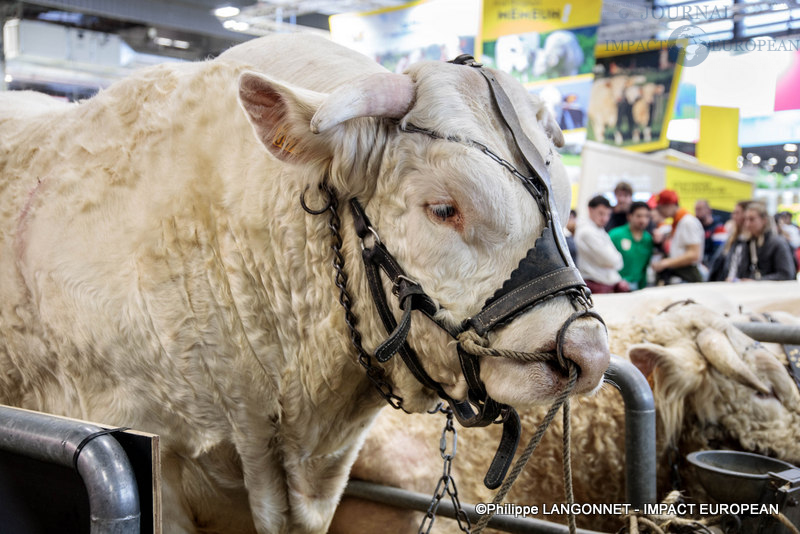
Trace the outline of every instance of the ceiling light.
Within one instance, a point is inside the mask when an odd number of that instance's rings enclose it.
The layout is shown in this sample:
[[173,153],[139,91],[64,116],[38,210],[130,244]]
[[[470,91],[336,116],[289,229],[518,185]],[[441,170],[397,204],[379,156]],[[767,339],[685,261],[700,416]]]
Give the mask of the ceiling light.
[[223,23],[223,27],[230,30],[235,31],[242,32],[246,31],[250,28],[250,24],[243,21],[227,20]]
[[783,150],[790,152],[796,151],[799,149],[798,148],[797,144],[792,143],[788,143],[783,146]]
[[225,6],[214,9],[214,13],[217,17],[224,18],[232,17],[238,15],[240,12],[240,8],[233,6]]
[[761,157],[757,155],[753,155],[751,159],[751,162],[756,165],[758,165],[761,161]]

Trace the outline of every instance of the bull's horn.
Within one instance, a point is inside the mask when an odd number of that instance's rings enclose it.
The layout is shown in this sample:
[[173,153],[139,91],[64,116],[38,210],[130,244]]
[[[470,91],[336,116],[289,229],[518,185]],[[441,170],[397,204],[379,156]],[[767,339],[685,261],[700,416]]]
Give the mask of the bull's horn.
[[414,85],[410,77],[406,75],[390,73],[376,73],[360,80],[355,83],[343,86],[331,93],[314,115],[311,121],[311,130],[315,133],[320,133],[336,125],[352,118],[369,116],[374,117],[399,118],[405,115],[412,105],[414,97]]
[[744,385],[752,388],[766,395],[770,394],[770,390],[749,368],[736,352],[728,339],[723,333],[713,328],[706,328],[697,335],[697,344],[702,354],[715,369],[724,375]]

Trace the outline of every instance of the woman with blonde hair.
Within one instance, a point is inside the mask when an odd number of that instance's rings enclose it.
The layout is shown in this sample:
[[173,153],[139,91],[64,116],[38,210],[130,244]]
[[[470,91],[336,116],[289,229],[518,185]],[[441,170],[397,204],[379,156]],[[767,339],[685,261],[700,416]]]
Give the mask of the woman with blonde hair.
[[723,246],[719,249],[711,260],[709,281],[733,281],[737,276],[737,270],[743,256],[749,237],[744,228],[744,219],[745,211],[752,200],[740,200],[735,206],[730,218],[725,225],[728,236]]
[[740,280],[794,280],[797,272],[790,246],[787,240],[775,232],[773,220],[767,211],[766,206],[760,202],[750,202],[747,207],[744,214],[744,229],[750,236],[747,242],[747,246],[737,266],[736,278]]

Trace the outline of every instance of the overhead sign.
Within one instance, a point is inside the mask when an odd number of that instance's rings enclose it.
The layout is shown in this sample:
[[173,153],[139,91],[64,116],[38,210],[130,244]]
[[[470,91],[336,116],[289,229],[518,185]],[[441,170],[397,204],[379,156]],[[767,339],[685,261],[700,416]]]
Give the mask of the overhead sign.
[[482,24],[477,48],[481,51],[480,61],[487,65],[509,73],[541,98],[565,133],[567,145],[578,151],[584,140],[589,100],[593,78],[592,69],[594,65],[597,28],[600,22],[602,1],[598,0],[582,0],[567,2],[560,0],[484,0]]
[[333,15],[329,19],[332,40],[370,57],[391,71],[402,74],[409,65],[422,60],[450,60],[464,53],[474,55],[475,40],[480,18],[480,0],[430,0],[410,3],[401,6],[360,13],[352,13]]

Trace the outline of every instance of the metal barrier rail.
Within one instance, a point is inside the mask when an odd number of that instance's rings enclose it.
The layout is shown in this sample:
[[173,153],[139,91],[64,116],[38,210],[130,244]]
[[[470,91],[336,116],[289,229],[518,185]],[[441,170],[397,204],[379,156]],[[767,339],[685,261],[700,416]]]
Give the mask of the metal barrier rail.
[[611,362],[605,374],[605,380],[620,391],[625,407],[625,474],[627,502],[635,508],[642,508],[643,504],[657,503],[656,480],[656,423],[654,397],[646,378],[642,374],[631,362],[617,356],[612,356]]
[[[126,453],[116,440],[110,435],[100,435],[85,443],[77,458],[77,470],[82,479],[88,493],[91,530],[91,534],[132,534],[140,532],[140,514],[139,497],[135,477]],[[77,448],[87,437],[104,430],[98,427],[81,422],[0,405],[0,449],[38,460],[74,468],[73,461]]]
[[750,337],[758,341],[794,345],[800,345],[800,326],[775,323],[747,322],[735,322],[734,326]]
[[[654,399],[648,381],[632,363],[617,356],[612,356],[609,367],[605,374],[605,380],[621,392],[625,408],[626,499],[635,508],[641,508],[643,503],[656,503],[656,428]],[[418,511],[427,512],[432,496],[358,480],[350,480],[345,490],[345,495]],[[525,534],[568,534],[569,530],[567,526],[537,519],[495,515],[489,523],[490,527],[512,533]],[[455,518],[455,511],[452,503],[442,499],[437,514],[442,517]],[[471,521],[476,521],[480,516],[475,510],[475,505],[461,504]],[[602,534],[595,531],[578,529],[578,534]]]
[[[426,512],[430,505],[431,495],[424,494],[359,480],[350,480],[345,491],[345,495],[381,503],[401,508],[406,508]],[[488,527],[516,534],[569,534],[568,526],[532,518],[525,518],[502,515],[496,515],[488,522]],[[440,503],[437,513],[437,517],[455,518],[454,506],[449,500],[443,499]],[[480,516],[475,510],[475,506],[462,503],[462,507],[473,523],[477,522]],[[582,529],[577,529],[578,534],[605,534],[599,532]]]

